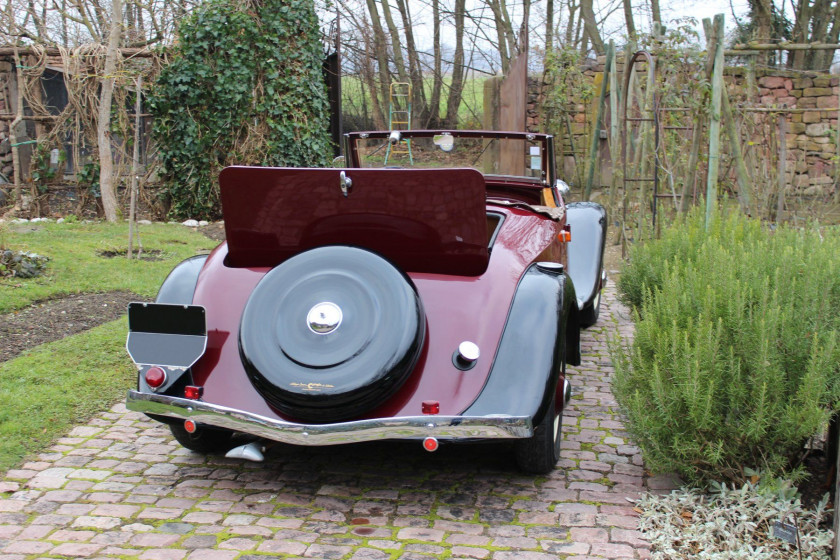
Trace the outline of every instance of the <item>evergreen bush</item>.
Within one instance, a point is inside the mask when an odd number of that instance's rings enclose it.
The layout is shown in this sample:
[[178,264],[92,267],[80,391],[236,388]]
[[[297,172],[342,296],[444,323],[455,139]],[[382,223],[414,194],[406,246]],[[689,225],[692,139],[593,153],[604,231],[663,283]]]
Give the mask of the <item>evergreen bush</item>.
[[781,227],[771,232],[759,222],[736,214],[716,218],[707,231],[698,212],[666,230],[661,239],[634,248],[619,282],[620,297],[634,308],[637,329],[630,349],[613,343],[616,396],[629,418],[629,427],[644,452],[647,465],[655,471],[680,473],[687,481],[743,480],[745,468],[758,468],[779,474],[793,465],[805,441],[826,423],[840,396],[838,373],[840,366],[840,231]]
[[218,173],[226,165],[324,166],[332,153],[328,133],[328,103],[322,71],[322,51],[318,24],[313,2],[305,0],[209,0],[200,5],[179,27],[179,37],[170,62],[163,68],[150,96],[149,107],[155,117],[153,130],[166,195],[170,198],[172,213],[179,217],[215,219],[219,216]]

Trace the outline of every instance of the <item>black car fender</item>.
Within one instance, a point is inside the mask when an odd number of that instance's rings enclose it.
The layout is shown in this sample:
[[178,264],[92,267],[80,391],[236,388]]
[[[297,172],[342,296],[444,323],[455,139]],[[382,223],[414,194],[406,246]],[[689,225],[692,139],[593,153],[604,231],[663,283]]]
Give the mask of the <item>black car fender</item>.
[[580,364],[579,334],[574,288],[560,265],[544,266],[537,264],[530,267],[520,279],[488,378],[478,397],[462,414],[467,416],[506,415],[531,417],[536,425],[542,418],[556,392],[557,383],[563,368],[564,352],[567,363]]
[[607,217],[605,209],[599,204],[591,202],[575,202],[567,204],[566,211],[566,218],[571,230],[571,240],[568,244],[568,273],[575,287],[578,300],[578,306],[582,309],[586,306],[591,304],[601,287],[603,264],[603,258],[607,227]]
[[161,303],[190,305],[192,302],[199,274],[203,267],[208,255],[199,255],[187,259],[178,264],[169,274],[161,286],[157,295],[156,303]]

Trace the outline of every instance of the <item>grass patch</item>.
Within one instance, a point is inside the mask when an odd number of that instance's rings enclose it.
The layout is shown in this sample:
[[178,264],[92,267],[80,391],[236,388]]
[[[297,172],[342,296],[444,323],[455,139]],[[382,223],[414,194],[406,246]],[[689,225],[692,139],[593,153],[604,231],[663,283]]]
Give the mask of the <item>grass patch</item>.
[[128,388],[133,386],[136,373],[125,351],[127,320],[123,318],[65,339],[42,345],[16,359],[0,364],[0,472],[16,466],[24,459],[46,448],[56,438],[68,432],[73,425],[104,410],[123,396]]
[[128,223],[59,224],[42,222],[35,224],[9,224],[3,230],[0,243],[13,250],[32,251],[50,258],[45,275],[32,279],[6,278],[0,280],[0,314],[25,307],[35,302],[71,294],[127,290],[151,299],[155,296],[160,285],[176,263],[201,251],[213,248],[217,243],[184,226],[172,224],[152,224],[138,227],[145,254],[154,253],[155,261],[140,260],[117,257],[107,258],[103,254],[126,251],[128,235]]

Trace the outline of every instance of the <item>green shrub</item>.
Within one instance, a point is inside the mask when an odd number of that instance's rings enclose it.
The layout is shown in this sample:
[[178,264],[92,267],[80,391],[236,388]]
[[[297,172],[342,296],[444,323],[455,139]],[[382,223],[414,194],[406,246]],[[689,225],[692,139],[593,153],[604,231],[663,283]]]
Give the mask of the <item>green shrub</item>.
[[840,231],[766,229],[758,222],[736,214],[716,219],[707,232],[699,212],[667,230],[659,240],[634,248],[619,283],[622,299],[634,307],[637,328],[631,349],[613,343],[616,396],[629,417],[629,428],[644,451],[648,467],[656,471],[673,471],[694,482],[743,479],[744,467],[761,468],[777,474],[792,465],[807,438],[815,434],[827,420],[839,397],[840,346],[837,339],[840,313]]

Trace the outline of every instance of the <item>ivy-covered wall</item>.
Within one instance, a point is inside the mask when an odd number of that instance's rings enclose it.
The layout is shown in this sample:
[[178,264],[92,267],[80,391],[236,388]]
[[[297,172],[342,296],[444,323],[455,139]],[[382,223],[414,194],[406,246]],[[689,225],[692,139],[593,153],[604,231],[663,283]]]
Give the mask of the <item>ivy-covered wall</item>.
[[181,24],[177,43],[170,59],[152,89],[149,101],[154,118],[154,136],[157,146],[163,192],[171,204],[170,214],[180,217],[213,219],[221,216],[217,175],[226,165],[317,166],[326,164],[332,152],[328,134],[329,118],[327,96],[322,74],[322,52],[317,18],[312,0],[208,0]]

